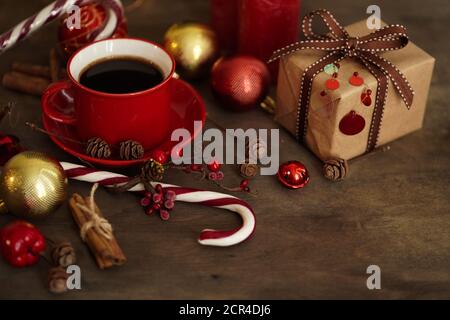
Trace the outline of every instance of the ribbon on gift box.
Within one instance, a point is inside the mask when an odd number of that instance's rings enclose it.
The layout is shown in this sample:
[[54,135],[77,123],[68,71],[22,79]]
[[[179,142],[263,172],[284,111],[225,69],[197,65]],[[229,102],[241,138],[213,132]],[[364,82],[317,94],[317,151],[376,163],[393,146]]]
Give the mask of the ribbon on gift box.
[[[304,70],[302,77],[298,107],[296,130],[296,136],[299,141],[304,141],[307,131],[308,110],[314,78],[329,64],[334,64],[346,58],[358,58],[376,79],[378,84],[375,105],[370,128],[366,151],[370,152],[376,147],[388,91],[389,78],[409,110],[413,102],[414,92],[405,76],[400,72],[396,66],[377,53],[403,49],[409,42],[406,28],[400,25],[389,25],[363,37],[351,37],[328,10],[321,9],[310,13],[302,20],[302,33],[307,40],[296,42],[274,52],[268,63],[272,62],[300,50],[309,49],[328,52],[327,54]],[[312,28],[312,22],[317,15],[325,24],[329,32],[328,34],[316,34]]]

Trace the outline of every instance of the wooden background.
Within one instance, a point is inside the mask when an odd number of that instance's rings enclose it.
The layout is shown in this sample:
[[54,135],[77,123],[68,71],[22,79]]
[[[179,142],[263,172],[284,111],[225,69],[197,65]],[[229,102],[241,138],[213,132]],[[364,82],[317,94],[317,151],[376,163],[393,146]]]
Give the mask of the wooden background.
[[[98,192],[98,203],[115,228],[117,237],[129,260],[124,267],[106,271],[98,270],[89,252],[80,239],[75,225],[65,205],[48,219],[36,223],[45,235],[56,240],[69,239],[76,247],[82,272],[82,290],[59,296],[50,295],[45,288],[47,266],[43,261],[35,268],[16,270],[0,260],[0,298],[77,299],[131,298],[136,299],[244,299],[385,298],[450,298],[449,125],[449,44],[446,40],[449,24],[450,8],[446,0],[357,1],[303,0],[303,12],[324,7],[332,10],[344,25],[363,19],[368,4],[381,4],[383,21],[407,25],[413,41],[437,58],[437,63],[429,99],[424,129],[391,144],[391,151],[356,162],[351,167],[351,178],[342,183],[332,184],[321,177],[321,163],[283,130],[281,134],[281,161],[300,159],[310,170],[312,182],[304,190],[290,191],[282,187],[274,177],[260,177],[255,182],[259,195],[257,199],[243,195],[254,207],[258,222],[255,236],[250,241],[231,248],[213,248],[200,246],[195,239],[203,228],[232,228],[239,223],[238,218],[222,211],[191,205],[178,204],[169,223],[145,216],[133,195],[112,196],[103,190]],[[161,41],[165,30],[173,23],[182,20],[209,21],[208,0],[147,0],[140,9],[128,14],[130,35]],[[28,148],[44,151],[62,160],[76,161],[55,146],[46,136],[31,133],[23,124],[26,120],[40,123],[40,99],[0,89],[0,102],[16,101],[21,123],[13,128],[2,122],[1,131],[17,134]],[[55,44],[56,28],[51,26],[0,57],[0,73],[6,72],[13,61],[47,63],[49,48]],[[204,96],[210,116],[227,128],[239,127],[278,128],[269,115],[259,110],[240,115],[228,113],[215,105],[206,82],[194,84]],[[46,0],[1,0],[0,5],[0,30],[4,31],[50,2]],[[366,287],[366,268],[372,264],[380,265],[382,272],[382,290],[369,291]],[[212,188],[207,182],[197,183],[191,176],[176,172],[168,175],[167,181],[182,185],[203,188]],[[88,193],[90,185],[71,181],[70,192]],[[230,184],[237,184],[241,178],[229,167],[225,173]],[[0,225],[7,223],[12,217],[0,217]]]

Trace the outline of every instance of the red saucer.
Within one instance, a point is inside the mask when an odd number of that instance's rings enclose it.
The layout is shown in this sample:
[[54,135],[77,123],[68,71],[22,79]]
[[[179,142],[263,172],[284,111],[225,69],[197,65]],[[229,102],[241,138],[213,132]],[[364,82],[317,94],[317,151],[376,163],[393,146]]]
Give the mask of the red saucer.
[[[171,108],[172,110],[171,132],[178,128],[184,128],[190,131],[192,139],[199,134],[198,130],[194,133],[194,121],[200,121],[204,124],[206,116],[205,106],[202,98],[198,92],[189,84],[181,80],[174,79],[173,89],[174,89]],[[69,154],[95,165],[110,167],[127,167],[141,164],[150,159],[151,152],[155,150],[160,150],[166,152],[169,156],[172,149],[178,142],[170,141],[170,134],[164,142],[152,150],[146,150],[143,159],[129,161],[112,158],[108,159],[99,159],[88,156],[84,153],[83,145],[50,136],[54,143]],[[57,135],[80,141],[74,128],[64,124],[58,123],[43,115],[43,125],[46,130]]]

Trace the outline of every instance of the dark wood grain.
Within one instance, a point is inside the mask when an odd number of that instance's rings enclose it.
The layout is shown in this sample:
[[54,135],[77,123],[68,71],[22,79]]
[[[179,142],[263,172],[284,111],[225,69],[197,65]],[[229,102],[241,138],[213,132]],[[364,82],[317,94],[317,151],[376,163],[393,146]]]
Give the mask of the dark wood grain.
[[[333,185],[321,177],[321,163],[283,130],[281,134],[281,160],[299,159],[309,168],[312,179],[308,187],[300,191],[287,191],[272,177],[260,177],[255,181],[259,194],[257,199],[244,195],[256,211],[258,222],[256,233],[250,241],[231,248],[211,248],[200,246],[196,241],[199,231],[206,227],[220,228],[235,227],[239,222],[238,218],[219,210],[179,203],[169,223],[145,216],[133,195],[112,196],[103,190],[98,191],[98,204],[114,226],[117,238],[129,260],[125,266],[107,271],[98,270],[92,257],[80,239],[67,207],[63,207],[47,219],[36,223],[49,238],[70,240],[76,247],[82,272],[82,290],[55,297],[48,293],[45,286],[47,267],[44,262],[33,268],[17,271],[0,260],[0,298],[77,299],[125,298],[144,299],[198,299],[361,298],[450,298],[450,239],[449,94],[450,72],[448,67],[450,44],[445,39],[449,26],[450,8],[446,0],[374,1],[382,6],[383,21],[407,25],[413,41],[437,58],[437,64],[429,99],[424,129],[391,144],[391,151],[352,164],[350,180]],[[140,9],[128,15],[131,35],[161,41],[164,31],[170,24],[184,20],[208,21],[208,0],[148,1]],[[0,102],[15,101],[20,115],[20,124],[11,129],[4,121],[0,130],[18,135],[26,147],[44,151],[62,160],[76,161],[57,148],[47,137],[30,132],[24,125],[25,121],[40,122],[40,102],[37,98],[16,93],[0,88]],[[0,57],[0,73],[6,72],[13,61],[47,63],[49,50],[56,40],[56,26],[50,26],[24,43]],[[215,103],[206,82],[195,84],[205,98],[210,116],[225,127],[239,127],[278,128],[270,116],[259,110],[237,115],[222,110]],[[345,25],[365,17],[365,9],[373,0],[350,1],[303,0],[303,12],[322,7],[331,9]],[[6,30],[51,1],[1,0],[0,5],[0,31]],[[366,268],[373,263],[382,268],[382,291],[369,291],[366,287]],[[210,184],[196,182],[189,176],[179,172],[169,174],[168,181],[181,185],[210,188]],[[90,185],[72,181],[69,192],[88,193]],[[225,171],[230,183],[238,183],[240,179],[230,167]],[[0,217],[0,225],[6,224],[12,217]]]

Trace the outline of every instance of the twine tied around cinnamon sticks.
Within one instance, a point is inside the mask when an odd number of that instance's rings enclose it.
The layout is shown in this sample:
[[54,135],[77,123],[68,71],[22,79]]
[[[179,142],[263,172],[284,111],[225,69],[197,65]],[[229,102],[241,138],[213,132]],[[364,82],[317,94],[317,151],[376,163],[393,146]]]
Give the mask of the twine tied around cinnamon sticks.
[[82,226],[80,230],[80,235],[83,241],[86,242],[86,234],[91,228],[98,232],[102,236],[109,240],[111,240],[113,236],[113,229],[110,223],[104,218],[98,215],[95,209],[94,194],[98,187],[98,183],[95,183],[91,189],[89,200],[89,207],[85,205],[79,203],[75,204],[90,217],[90,220],[86,221]]
[[83,241],[86,243],[93,254],[97,264],[100,269],[106,269],[115,266],[122,266],[127,260],[114,235],[112,226],[104,217],[98,206],[96,205],[94,197],[95,192],[99,186],[96,183],[92,188],[89,196],[84,197],[78,194],[73,194],[69,201],[69,207],[73,217],[80,230],[80,235]]

